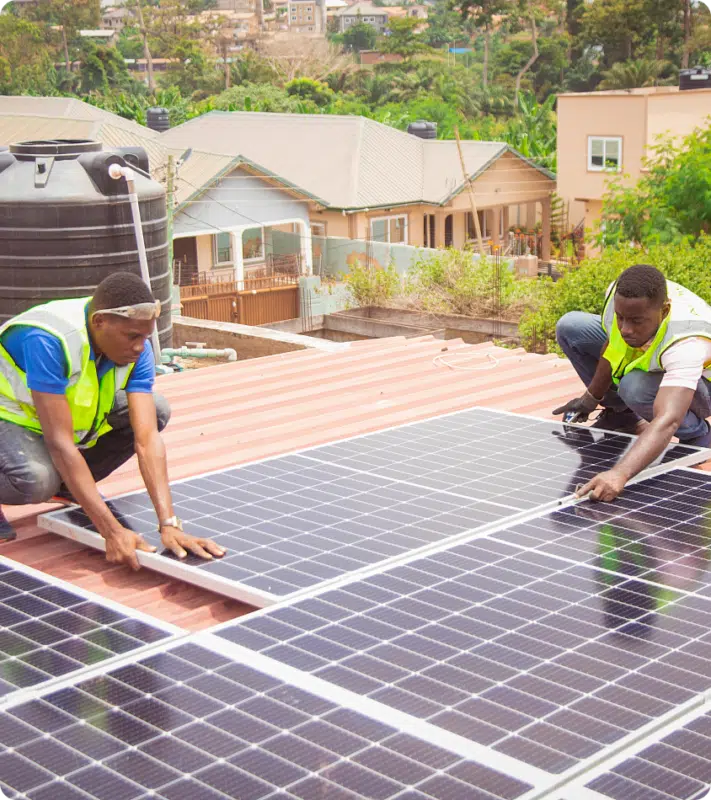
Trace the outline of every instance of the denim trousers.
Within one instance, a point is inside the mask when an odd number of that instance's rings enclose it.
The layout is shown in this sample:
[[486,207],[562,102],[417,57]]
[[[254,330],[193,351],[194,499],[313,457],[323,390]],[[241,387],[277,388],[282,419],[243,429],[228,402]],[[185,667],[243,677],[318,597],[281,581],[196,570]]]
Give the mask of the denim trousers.
[[[13,423],[0,420],[0,504],[15,505],[32,504],[47,501],[62,488],[62,479],[54,465],[43,436]],[[126,392],[119,391],[108,421],[113,430],[100,437],[94,447],[80,450],[96,482],[102,480],[131,458],[135,451],[135,439],[130,423]],[[170,418],[170,407],[162,396],[154,394],[159,432],[165,428]]]
[[[603,330],[600,315],[574,311],[565,314],[556,325],[556,337],[559,345],[571,362],[578,375],[586,386],[590,385],[608,335]],[[664,373],[633,370],[620,380],[618,387],[607,392],[602,399],[601,405],[620,411],[629,409],[643,419],[651,421],[654,413],[653,407]],[[709,431],[705,419],[711,415],[711,395],[709,382],[701,377],[689,409],[675,435],[683,442],[703,436]]]

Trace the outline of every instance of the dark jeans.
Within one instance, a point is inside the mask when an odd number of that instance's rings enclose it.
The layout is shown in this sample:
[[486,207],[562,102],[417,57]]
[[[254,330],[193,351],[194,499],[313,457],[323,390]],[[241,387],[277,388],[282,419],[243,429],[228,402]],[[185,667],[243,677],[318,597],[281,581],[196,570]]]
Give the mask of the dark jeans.
[[[62,480],[53,463],[42,436],[12,423],[0,420],[0,504],[17,505],[45,502],[59,491]],[[126,392],[119,392],[113,409],[107,420],[114,430],[101,437],[94,446],[81,452],[94,478],[98,482],[109,475],[134,455],[134,434],[130,424]],[[160,395],[154,394],[157,413],[158,429],[162,431],[170,420],[170,409],[166,400]]]
[[[557,341],[585,385],[589,385],[599,362],[602,348],[607,338],[602,326],[600,316],[576,311],[565,314],[557,323],[556,330]],[[620,380],[617,390],[606,392],[601,405],[618,410],[630,409],[641,418],[651,422],[653,415],[653,406],[664,372],[647,372],[640,370],[632,370]],[[675,435],[683,442],[688,442],[709,433],[705,419],[711,415],[711,394],[708,381],[701,377],[688,411]]]

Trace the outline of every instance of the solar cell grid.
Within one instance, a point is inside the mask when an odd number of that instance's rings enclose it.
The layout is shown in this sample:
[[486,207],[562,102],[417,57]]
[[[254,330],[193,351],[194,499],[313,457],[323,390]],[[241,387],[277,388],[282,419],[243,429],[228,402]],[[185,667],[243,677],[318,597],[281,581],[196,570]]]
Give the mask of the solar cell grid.
[[223,626],[218,635],[259,653],[552,773],[561,774],[694,699],[695,695],[711,689],[711,604],[706,599],[668,590],[652,597],[629,579],[484,537],[297,602]]
[[14,692],[37,687],[42,684],[169,637],[177,629],[148,619],[139,614],[130,617],[113,604],[100,601],[72,586],[66,588],[34,571],[0,558],[0,703],[6,702]]
[[708,795],[711,784],[711,711],[695,711],[691,718],[677,724],[675,730],[653,737],[652,741],[646,740],[618,759],[618,763],[612,768],[597,770],[601,772],[592,779],[581,779],[587,789],[596,792],[599,798],[611,798],[615,800],[697,800]]
[[666,587],[711,598],[711,579],[708,568],[711,555],[711,479],[705,472],[693,470],[675,470],[628,487],[621,498],[612,504],[581,503],[510,527],[494,534],[495,539],[578,563],[587,563],[603,570],[625,575],[636,582],[638,593],[655,593],[646,584]]
[[[476,409],[405,426],[173,484],[176,511],[192,533],[214,539],[227,548],[226,558],[207,563],[190,556],[184,563],[170,557],[146,556],[152,567],[262,606],[403,556],[475,530],[481,530],[569,494],[578,483],[613,465],[630,443],[629,437],[592,431],[483,409]],[[111,501],[125,526],[141,532],[152,543],[160,545],[152,503],[144,491]],[[41,525],[95,547],[102,544],[87,516],[75,508],[42,516]],[[699,450],[675,445],[665,453],[665,460],[699,460]]]
[[478,800],[514,800],[532,789],[531,785],[464,758],[455,753],[225,657],[194,643],[181,645],[10,708],[0,729],[0,785],[7,796],[39,800],[162,798],[166,800],[257,800],[263,798],[290,800],[354,800],[361,798],[412,800],[441,800],[466,797]]

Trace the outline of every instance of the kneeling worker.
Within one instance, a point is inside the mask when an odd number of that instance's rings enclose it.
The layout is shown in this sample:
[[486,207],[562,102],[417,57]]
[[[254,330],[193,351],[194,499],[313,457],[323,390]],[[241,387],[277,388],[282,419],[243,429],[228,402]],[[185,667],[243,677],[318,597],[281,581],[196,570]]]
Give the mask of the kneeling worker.
[[711,307],[689,290],[664,278],[660,271],[649,265],[636,265],[624,271],[608,291],[602,316],[571,311],[559,320],[556,330],[558,343],[587,387],[585,394],[554,410],[554,414],[577,414],[577,421],[584,421],[601,404],[602,411],[593,426],[599,429],[641,434],[630,450],[613,469],[596,476],[578,491],[579,496],[589,495],[595,500],[612,501],[620,494],[628,480],[651,464],[676,435],[681,443],[702,447],[711,446],[711,433],[706,418],[711,415]]
[[[161,308],[139,276],[119,271],[102,281],[92,298],[61,300],[38,306],[9,320],[0,329],[0,504],[14,505],[45,502],[53,498],[79,503],[106,541],[107,560],[139,568],[136,550],[154,552],[140,535],[122,526],[98,492],[96,484],[137,453],[139,467],[157,515],[163,545],[182,559],[188,551],[207,559],[225,554],[223,549],[210,540],[195,538],[185,533],[172,508],[165,448],[159,432],[166,426],[171,412],[164,398],[153,394],[155,367],[149,340]],[[0,509],[0,538],[11,539],[15,534]]]

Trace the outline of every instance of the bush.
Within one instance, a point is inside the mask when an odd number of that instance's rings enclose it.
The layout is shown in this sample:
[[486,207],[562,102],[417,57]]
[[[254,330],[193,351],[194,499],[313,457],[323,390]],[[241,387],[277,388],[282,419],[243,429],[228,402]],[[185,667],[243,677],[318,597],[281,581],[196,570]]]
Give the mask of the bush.
[[687,241],[673,245],[660,245],[645,249],[627,247],[609,248],[599,257],[587,259],[576,268],[570,269],[557,283],[548,285],[544,303],[524,314],[520,324],[521,334],[527,346],[536,338],[547,337],[553,342],[556,322],[568,311],[577,310],[601,314],[607,288],[625,268],[638,263],[648,263],[660,269],[668,279],[679,283],[711,303],[711,236],[702,236],[695,245]]
[[524,309],[537,307],[546,290],[547,280],[519,278],[511,271],[506,260],[498,262],[491,258],[478,259],[470,252],[451,249],[424,255],[416,261],[408,275],[405,291],[408,306],[428,312],[481,316],[517,318]]
[[359,262],[350,267],[350,271],[343,278],[350,296],[349,299],[355,307],[374,306],[384,305],[400,292],[402,288],[401,278],[392,264],[384,268],[366,265]]

